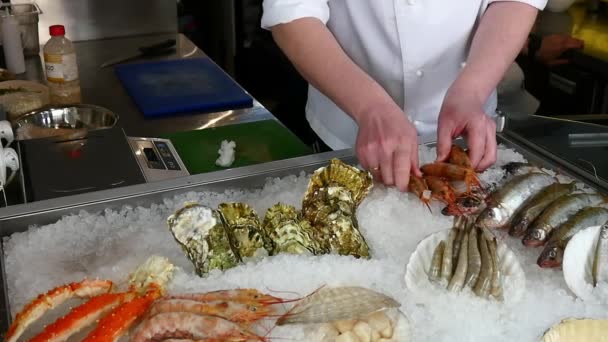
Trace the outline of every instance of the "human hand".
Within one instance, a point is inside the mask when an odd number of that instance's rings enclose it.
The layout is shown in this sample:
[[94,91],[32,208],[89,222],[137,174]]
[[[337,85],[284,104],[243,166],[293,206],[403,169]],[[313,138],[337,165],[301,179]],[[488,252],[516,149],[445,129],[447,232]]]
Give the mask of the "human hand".
[[359,130],[356,143],[356,152],[361,165],[372,172],[374,178],[379,179],[386,185],[396,185],[400,191],[407,191],[408,187],[410,172],[421,177],[419,168],[417,134],[415,127],[410,123],[401,109],[395,104],[384,106],[377,106],[357,119]]
[[496,123],[483,112],[483,102],[477,99],[469,92],[449,89],[440,112],[438,124],[437,161],[444,161],[448,158],[454,137],[455,138],[462,135],[466,138],[472,167],[479,171],[485,170],[495,163],[497,146],[496,139]]
[[569,62],[569,60],[565,58],[560,58],[564,52],[573,49],[579,49],[583,47],[584,43],[583,41],[564,34],[554,34],[543,37],[540,47],[536,54],[536,59],[548,66],[553,66],[565,64]]

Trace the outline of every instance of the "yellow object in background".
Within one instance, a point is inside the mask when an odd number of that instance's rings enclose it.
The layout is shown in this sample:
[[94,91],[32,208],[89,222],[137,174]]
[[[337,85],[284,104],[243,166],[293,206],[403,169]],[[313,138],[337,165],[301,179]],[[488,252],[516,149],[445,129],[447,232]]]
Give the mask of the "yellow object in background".
[[588,12],[585,5],[582,6],[576,5],[571,7],[568,11],[572,18],[573,22],[571,33],[573,37],[580,39],[584,41],[584,53],[591,56],[607,61],[608,61],[608,14],[604,13],[592,13]]

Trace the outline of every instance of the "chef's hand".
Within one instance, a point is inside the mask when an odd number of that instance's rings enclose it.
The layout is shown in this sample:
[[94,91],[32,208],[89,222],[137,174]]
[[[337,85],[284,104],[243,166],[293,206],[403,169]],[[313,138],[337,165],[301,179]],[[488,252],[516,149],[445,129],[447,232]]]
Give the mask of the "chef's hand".
[[407,191],[409,182],[410,172],[420,176],[418,155],[417,132],[413,124],[409,122],[404,113],[395,103],[389,105],[377,107],[357,118],[359,129],[356,144],[356,151],[358,159],[363,167],[371,171],[375,179],[380,179],[385,185],[396,185],[400,191]]
[[465,91],[460,91],[457,89],[450,89],[447,94],[440,112],[438,124],[438,142],[437,149],[438,161],[444,161],[448,158],[454,137],[463,136],[466,138],[469,152],[469,156],[472,165],[476,170],[481,171],[486,169],[495,163],[497,150],[496,135],[496,123],[484,113],[482,100],[481,101]]

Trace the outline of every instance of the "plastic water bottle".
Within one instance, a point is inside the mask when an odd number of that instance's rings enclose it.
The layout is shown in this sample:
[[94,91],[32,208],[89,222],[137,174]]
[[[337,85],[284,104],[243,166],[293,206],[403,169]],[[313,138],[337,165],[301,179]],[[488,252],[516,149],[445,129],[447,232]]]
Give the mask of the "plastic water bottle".
[[61,25],[54,25],[49,28],[51,39],[47,42],[43,48],[47,82],[50,90],[50,97],[51,103],[63,105],[68,104],[76,104],[81,102],[81,91],[76,53],[73,45],[71,41],[65,37],[65,28]]
[[7,69],[15,74],[23,74],[26,70],[21,35],[18,21],[14,16],[10,15],[7,9],[2,16],[1,21],[2,36],[4,56]]

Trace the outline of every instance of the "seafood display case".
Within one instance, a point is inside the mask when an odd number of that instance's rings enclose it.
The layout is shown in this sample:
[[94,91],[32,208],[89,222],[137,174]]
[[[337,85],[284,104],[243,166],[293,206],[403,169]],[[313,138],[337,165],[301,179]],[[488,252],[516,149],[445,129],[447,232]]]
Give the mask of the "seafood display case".
[[[63,217],[85,211],[91,213],[102,213],[107,210],[119,210],[123,207],[148,206],[163,202],[167,198],[192,192],[224,192],[230,189],[259,189],[270,179],[312,172],[326,165],[333,159],[338,159],[348,164],[356,165],[357,161],[352,150],[342,150],[283,160],[217,172],[195,175],[152,183],[142,184],[55,199],[8,207],[0,210],[0,236],[4,239],[15,233],[26,231],[32,227],[55,223]],[[550,169],[557,170],[564,175],[580,181],[602,193],[608,193],[608,186],[603,176],[608,170],[608,166],[595,173],[575,162],[568,161],[569,155],[543,145],[555,143],[542,141],[534,142],[527,139],[527,127],[520,122],[509,121],[505,132],[498,134],[498,142],[522,155],[531,163]],[[0,281],[2,285],[0,296],[0,331],[6,331],[11,321],[6,275],[4,244],[0,244]],[[578,134],[587,133],[608,134],[608,130],[597,126],[568,122],[569,127],[575,127]],[[551,119],[551,123],[558,126],[565,124]],[[575,149],[570,139],[568,149]],[[566,134],[574,134],[571,130]],[[597,164],[598,169],[603,165]],[[40,257],[44,256],[43,250]]]

